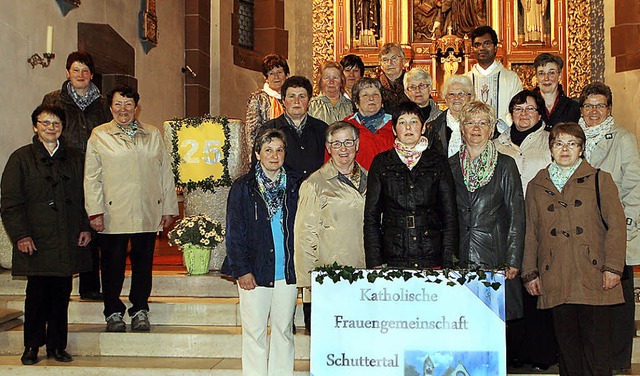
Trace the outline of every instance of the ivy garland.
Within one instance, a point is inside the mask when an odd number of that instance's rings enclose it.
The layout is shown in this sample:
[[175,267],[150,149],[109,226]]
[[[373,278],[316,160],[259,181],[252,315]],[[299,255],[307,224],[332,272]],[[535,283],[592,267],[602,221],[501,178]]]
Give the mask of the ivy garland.
[[[195,190],[199,188],[204,191],[215,192],[215,187],[230,187],[232,183],[228,167],[228,158],[230,146],[230,133],[228,125],[228,120],[226,116],[214,116],[206,114],[198,117],[181,118],[183,119],[175,118],[171,119],[172,139],[172,167],[176,185],[187,192]],[[223,166],[223,173],[220,179],[214,179],[210,176],[205,179],[198,181],[189,180],[188,182],[183,182],[180,177],[179,167],[181,160],[178,150],[178,141],[177,132],[184,127],[191,127],[196,128],[205,122],[221,123],[225,137],[225,141],[222,147],[222,152],[224,156],[220,161]]]
[[[495,290],[500,289],[501,283],[487,281],[487,272],[495,273],[503,269],[494,269],[490,270],[477,267],[470,267],[472,268],[432,270],[434,269],[413,270],[393,269],[386,268],[371,270],[367,273],[366,278],[369,283],[373,283],[380,278],[391,281],[395,279],[403,279],[405,282],[411,278],[420,278],[425,280],[425,282],[439,284],[445,282],[449,286],[462,285],[473,280],[478,280],[486,287],[490,287]],[[363,270],[348,266],[340,265],[335,262],[332,264],[313,269],[319,273],[316,278],[317,283],[323,284],[325,277],[336,283],[343,279],[351,284],[357,281],[365,278]],[[438,278],[441,274],[449,277],[446,279]]]

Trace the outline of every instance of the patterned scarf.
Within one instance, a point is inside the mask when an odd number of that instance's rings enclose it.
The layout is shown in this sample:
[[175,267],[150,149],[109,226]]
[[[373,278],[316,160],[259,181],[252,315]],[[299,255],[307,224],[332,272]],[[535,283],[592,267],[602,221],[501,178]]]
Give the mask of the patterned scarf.
[[256,179],[258,184],[259,190],[267,204],[269,220],[271,220],[273,217],[283,206],[286,187],[286,174],[284,169],[282,166],[275,181],[273,181],[267,176],[259,162],[256,165]]
[[586,138],[586,143],[584,153],[586,159],[590,162],[590,157],[598,142],[599,142],[604,138],[607,133],[610,133],[612,128],[614,124],[614,119],[610,114],[600,125],[588,127],[582,116],[579,120],[579,124],[583,130],[585,134]]
[[263,91],[269,95],[269,100],[270,104],[269,111],[269,119],[274,119],[280,116],[284,113],[284,109],[283,105],[281,101],[281,94],[274,90],[269,87],[268,83],[263,84]]
[[116,122],[117,127],[128,136],[133,140],[134,140],[135,133],[136,133],[139,127],[138,121],[134,119],[132,123],[129,124],[126,128],[122,126]]
[[78,107],[83,111],[95,100],[100,97],[100,92],[96,85],[90,82],[88,90],[85,95],[81,95],[76,92],[72,85],[70,81],[67,81],[67,91]]
[[427,149],[428,145],[428,140],[426,137],[422,136],[417,144],[412,148],[407,146],[401,142],[396,138],[394,142],[394,148],[399,157],[406,166],[411,170],[416,165],[419,160],[421,156],[423,151]]
[[574,173],[575,171],[580,165],[582,161],[582,158],[578,158],[576,164],[568,169],[564,170],[559,167],[555,161],[549,165],[548,170],[551,180],[560,193],[561,192],[566,183]]
[[385,112],[382,107],[376,114],[369,116],[364,116],[361,112],[357,111],[357,116],[363,126],[370,130],[372,134],[373,133],[384,125],[382,123],[384,119]]
[[477,158],[472,161],[467,153],[465,144],[462,145],[460,149],[460,160],[464,182],[469,192],[473,192],[485,185],[490,181],[494,173],[497,162],[498,153],[493,142],[489,141],[486,147]]

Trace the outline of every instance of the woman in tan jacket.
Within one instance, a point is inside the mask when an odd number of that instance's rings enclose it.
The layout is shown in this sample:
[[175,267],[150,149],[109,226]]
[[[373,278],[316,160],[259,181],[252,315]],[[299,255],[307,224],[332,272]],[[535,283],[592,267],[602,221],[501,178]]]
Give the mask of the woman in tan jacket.
[[93,130],[87,145],[84,182],[85,206],[92,228],[99,233],[104,297],[104,312],[107,332],[122,332],[127,329],[123,319],[126,307],[120,298],[123,285],[128,244],[131,243],[129,257],[131,261],[132,277],[129,299],[132,305],[128,310],[132,331],[150,331],[148,300],[152,287],[152,266],[156,232],[168,227],[179,213],[170,156],[166,150],[159,129],[140,122],[135,118],[140,94],[128,86],[121,85],[113,89],[107,98],[113,117],[111,122],[100,125]]
[[624,266],[626,243],[625,217],[614,182],[608,173],[593,168],[582,156],[586,139],[585,134],[577,123],[559,123],[552,129],[549,143],[553,159],[549,167],[540,171],[528,185],[526,199],[526,232],[522,276],[527,292],[538,297],[538,309],[551,309],[560,352],[560,363],[561,375],[609,375],[609,305],[623,302],[620,278]]
[[[365,267],[363,232],[363,217],[367,183],[367,172],[354,160],[359,146],[359,130],[349,122],[340,121],[332,124],[326,129],[326,148],[330,156],[330,160],[303,182],[300,188],[298,207],[294,228],[296,276],[298,287],[309,288],[311,284],[311,273],[315,267],[336,263],[361,268]],[[308,293],[303,293],[305,314],[305,329],[310,332],[310,303]]]

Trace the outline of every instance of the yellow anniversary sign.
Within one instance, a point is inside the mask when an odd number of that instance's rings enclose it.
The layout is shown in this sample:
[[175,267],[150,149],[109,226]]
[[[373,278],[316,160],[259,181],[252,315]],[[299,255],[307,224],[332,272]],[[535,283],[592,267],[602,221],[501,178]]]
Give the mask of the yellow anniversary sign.
[[178,167],[181,181],[184,182],[192,181],[196,182],[206,179],[210,177],[215,180],[222,178],[224,171],[224,167],[221,162],[225,157],[223,153],[223,147],[226,140],[222,124],[217,122],[209,121],[206,120],[197,127],[183,127],[176,132],[177,140],[178,152],[180,159],[180,163]]

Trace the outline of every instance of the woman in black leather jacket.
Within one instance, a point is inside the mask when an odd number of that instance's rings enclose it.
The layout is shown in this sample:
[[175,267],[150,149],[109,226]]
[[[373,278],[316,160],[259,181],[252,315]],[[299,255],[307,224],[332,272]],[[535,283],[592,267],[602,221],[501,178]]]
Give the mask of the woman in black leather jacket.
[[422,134],[426,131],[419,117],[419,109],[415,103],[407,102],[399,105],[393,116],[393,131],[396,136],[393,148],[377,155],[372,163],[368,178],[364,218],[364,236],[366,264],[369,269],[384,266],[400,268],[435,268],[451,265],[453,255],[458,249],[458,233],[457,212],[454,183],[450,169],[445,157],[427,149],[428,141]]
[[525,220],[523,191],[516,163],[512,158],[497,151],[491,139],[495,129],[496,118],[492,107],[478,101],[472,101],[463,108],[461,118],[461,126],[464,142],[460,149],[449,161],[455,182],[456,188],[460,234],[460,260],[463,264],[470,263],[483,267],[490,268],[505,266],[506,283],[506,312],[507,320],[522,317],[522,304],[521,285],[518,275],[522,260],[524,242]]

